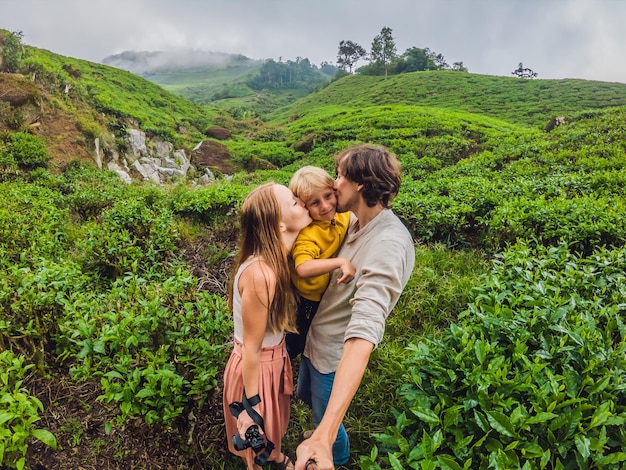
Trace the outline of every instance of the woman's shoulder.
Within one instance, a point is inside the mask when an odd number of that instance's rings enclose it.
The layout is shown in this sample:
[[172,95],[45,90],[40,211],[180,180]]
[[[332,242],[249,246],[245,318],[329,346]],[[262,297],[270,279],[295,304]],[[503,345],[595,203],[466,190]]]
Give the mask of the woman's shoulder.
[[243,286],[248,283],[263,281],[265,283],[275,281],[276,275],[271,267],[263,257],[250,257],[240,266],[239,285]]

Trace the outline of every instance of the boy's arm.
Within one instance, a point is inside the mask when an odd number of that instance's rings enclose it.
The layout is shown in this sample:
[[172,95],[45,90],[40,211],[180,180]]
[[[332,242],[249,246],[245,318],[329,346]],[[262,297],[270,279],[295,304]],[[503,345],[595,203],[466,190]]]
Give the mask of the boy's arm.
[[329,273],[336,269],[341,269],[342,275],[337,282],[342,283],[349,282],[354,277],[355,269],[350,261],[345,258],[329,258],[327,259],[313,259],[305,261],[296,267],[296,271],[299,276],[303,278],[309,278]]

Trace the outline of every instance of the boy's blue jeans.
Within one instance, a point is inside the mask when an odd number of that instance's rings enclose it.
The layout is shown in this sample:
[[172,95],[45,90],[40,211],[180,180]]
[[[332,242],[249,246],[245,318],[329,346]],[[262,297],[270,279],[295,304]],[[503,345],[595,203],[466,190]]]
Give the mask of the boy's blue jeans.
[[[302,356],[299,371],[297,387],[297,394],[312,410],[313,425],[316,428],[321,421],[328,404],[334,380],[335,373],[323,374],[316,370],[312,365],[308,358]],[[343,424],[341,424],[338,431],[336,440],[332,448],[334,465],[342,465],[348,463],[350,452],[350,447],[347,433]]]

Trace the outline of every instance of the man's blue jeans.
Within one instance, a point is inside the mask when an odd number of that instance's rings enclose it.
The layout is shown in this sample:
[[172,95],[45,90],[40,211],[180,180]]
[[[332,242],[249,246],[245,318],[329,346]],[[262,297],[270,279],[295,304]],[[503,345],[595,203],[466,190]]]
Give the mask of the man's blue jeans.
[[[323,374],[316,370],[312,365],[308,358],[302,356],[299,371],[297,387],[297,394],[312,410],[313,425],[316,428],[321,421],[328,404],[334,380],[335,373]],[[336,440],[332,448],[334,465],[342,465],[348,463],[350,452],[350,447],[347,433],[343,424],[341,424],[338,431]]]

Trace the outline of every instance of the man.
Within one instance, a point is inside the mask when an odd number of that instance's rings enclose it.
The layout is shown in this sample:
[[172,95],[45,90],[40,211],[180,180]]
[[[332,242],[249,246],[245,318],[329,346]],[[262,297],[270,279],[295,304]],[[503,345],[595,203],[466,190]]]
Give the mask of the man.
[[357,270],[351,283],[337,284],[338,269],[334,272],[309,330],[299,372],[298,395],[311,407],[314,430],[311,436],[298,446],[296,469],[303,470],[314,460],[319,470],[330,469],[348,463],[350,450],[348,438],[342,420],[358,388],[372,351],[382,339],[386,319],[397,302],[413,270],[415,259],[414,245],[410,233],[388,206],[397,194],[402,180],[399,160],[384,147],[364,144],[347,149],[335,157],[337,176],[334,186],[337,197],[337,212],[351,211],[353,215],[346,238],[337,256],[349,259]]

